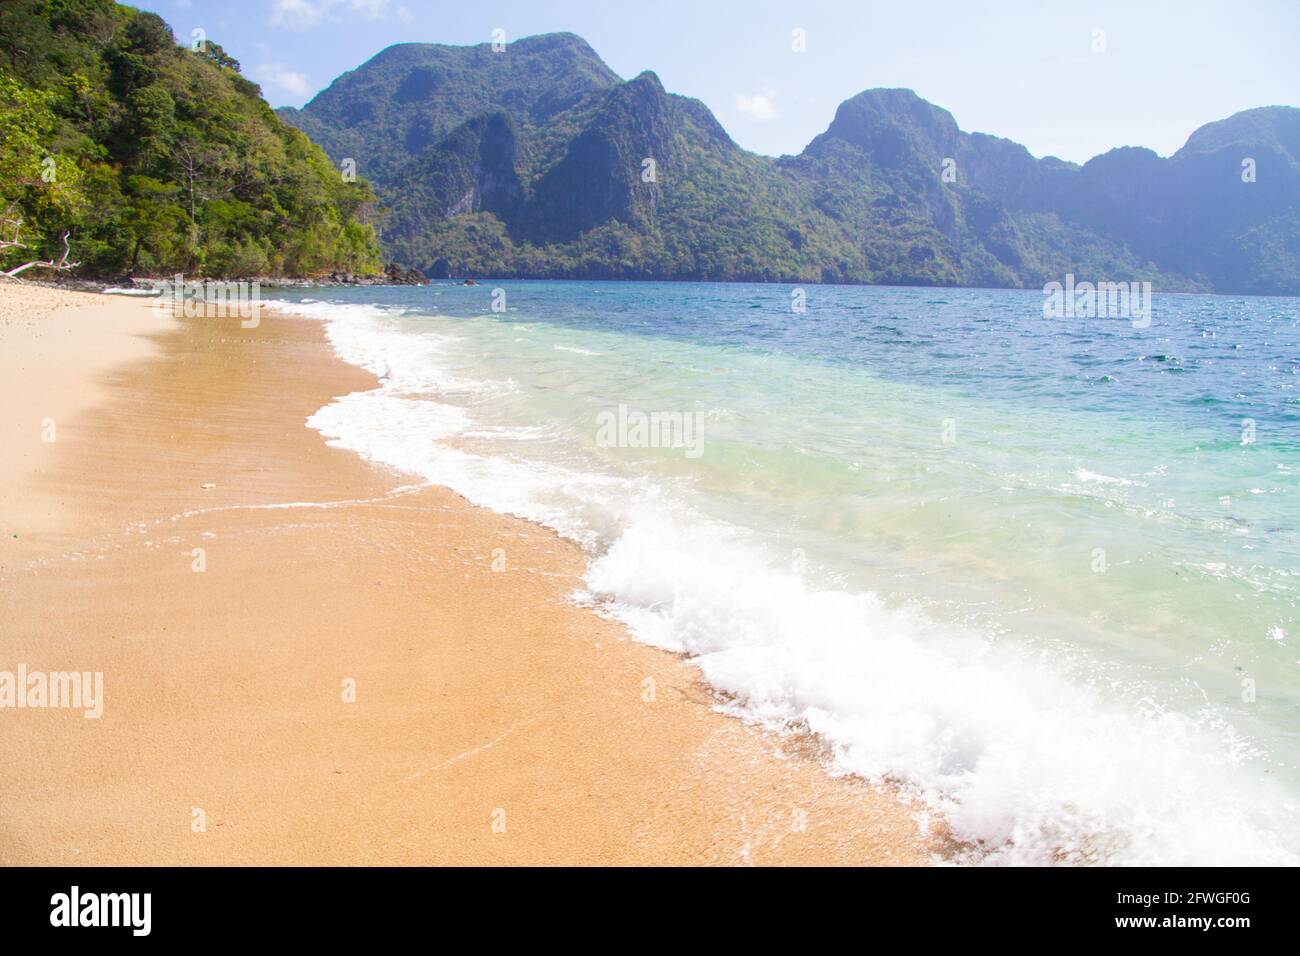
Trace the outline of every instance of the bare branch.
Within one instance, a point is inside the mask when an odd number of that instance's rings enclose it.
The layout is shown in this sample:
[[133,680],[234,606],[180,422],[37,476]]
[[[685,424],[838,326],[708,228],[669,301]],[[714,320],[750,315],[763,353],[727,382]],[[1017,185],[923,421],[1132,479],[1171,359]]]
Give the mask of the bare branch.
[[58,271],[67,271],[75,268],[80,265],[80,261],[71,263],[67,261],[70,255],[70,231],[65,231],[62,236],[65,249],[63,256],[58,260],[37,260],[26,263],[7,272],[0,272],[0,274],[9,278],[15,278],[21,273],[30,268],[48,268]]

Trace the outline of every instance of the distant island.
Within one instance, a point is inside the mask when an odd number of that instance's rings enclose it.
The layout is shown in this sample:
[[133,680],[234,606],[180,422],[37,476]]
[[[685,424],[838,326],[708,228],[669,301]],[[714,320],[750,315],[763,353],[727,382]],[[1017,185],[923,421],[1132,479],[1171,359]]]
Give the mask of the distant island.
[[1278,106],[1245,111],[1200,129],[1168,160],[1140,147],[1116,149],[1081,166],[1052,158],[1036,159],[1021,145],[989,135],[962,132],[951,115],[907,90],[867,90],[841,104],[831,125],[799,155],[771,159],[740,149],[701,101],[667,93],[653,72],[624,82],[575,34],[522,38],[496,53],[489,43],[465,47],[414,43],[394,45],[336,80],[302,109],[283,108],[277,113],[321,144],[337,164],[352,159],[389,209],[380,237],[394,260],[432,274],[572,278],[737,280],[1034,287],[1067,274],[1155,280],[1157,289],[1300,295],[1300,109]]
[[104,0],[67,4],[12,0],[0,14],[0,273],[28,260],[76,261],[81,275],[328,276],[391,278],[500,277],[851,283],[1035,288],[1064,276],[1152,281],[1157,290],[1300,295],[1300,109],[1278,105],[1243,112],[1199,129],[1167,160],[1144,148],[1117,148],[1081,166],[1050,157],[1038,160],[1009,139],[961,131],[951,114],[904,89],[868,89],[841,104],[830,126],[797,156],[765,157],[740,149],[702,102],[666,92],[654,72],[623,81],[582,39],[569,33],[529,37],[504,47],[396,44],[339,78],[303,108],[273,110],[217,42],[181,47],[161,17]]

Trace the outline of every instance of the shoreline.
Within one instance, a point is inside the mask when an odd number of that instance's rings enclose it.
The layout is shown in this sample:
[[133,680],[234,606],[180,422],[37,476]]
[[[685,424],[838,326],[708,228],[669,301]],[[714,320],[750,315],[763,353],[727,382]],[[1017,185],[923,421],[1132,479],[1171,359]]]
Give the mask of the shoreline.
[[[240,330],[237,320],[152,318],[150,302],[5,284],[0,290],[7,362],[27,369],[10,387],[30,393],[21,406],[6,402],[6,435],[30,429],[39,407],[57,408],[58,436],[0,477],[7,503],[0,585],[14,607],[1,669],[103,672],[104,717],[59,710],[1,710],[0,759],[26,770],[0,783],[0,864],[373,863],[926,864],[936,849],[912,817],[922,811],[855,778],[830,775],[812,737],[771,733],[720,713],[697,671],[680,657],[634,642],[622,627],[572,603],[587,560],[580,548],[542,527],[476,507],[444,488],[405,486],[400,476],[327,444],[304,420],[336,395],[375,387],[374,377],[334,356],[320,322],[264,313],[258,329]],[[121,351],[93,347],[94,363],[64,361],[90,333],[80,327],[56,339],[48,331],[67,311],[96,317],[95,337],[131,343]]]

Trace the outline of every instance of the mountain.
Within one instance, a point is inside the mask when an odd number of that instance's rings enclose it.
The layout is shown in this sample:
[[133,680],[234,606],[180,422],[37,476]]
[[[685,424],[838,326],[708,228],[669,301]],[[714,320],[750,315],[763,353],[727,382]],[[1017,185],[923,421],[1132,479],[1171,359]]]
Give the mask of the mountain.
[[[1164,160],[1147,150],[1119,148],[1087,162],[1074,182],[1058,183],[1041,199],[1067,211],[1075,221],[1096,225],[1103,223],[1125,237],[1134,250],[1163,262],[1176,263],[1182,272],[1203,277],[1218,290],[1264,294],[1300,294],[1300,109],[1273,106],[1245,111],[1199,128],[1173,156]],[[1252,162],[1256,181],[1243,182],[1243,162]]]
[[300,131],[282,122],[219,44],[210,41],[199,51],[179,46],[162,18],[105,0],[4,0],[0,5],[0,215],[5,221],[0,266],[62,255],[64,232],[85,272],[215,276],[259,274],[312,275],[337,271],[379,272],[379,245],[369,218],[375,195],[364,181],[347,181],[322,150]]
[[280,117],[304,130],[332,156],[356,158],[369,178],[392,183],[402,167],[469,119],[499,111],[507,113],[519,124],[535,131],[591,94],[612,89],[623,82],[586,43],[574,36],[563,34],[522,39],[510,45],[507,53],[493,53],[490,43],[469,47],[408,43],[388,47],[358,69],[341,75],[303,110],[281,108]]
[[[767,158],[739,149],[702,102],[667,92],[652,71],[623,82],[577,35],[558,34],[520,39],[504,49],[402,43],[336,80],[301,110],[281,109],[280,116],[320,142],[336,163],[351,157],[374,183],[388,213],[380,237],[394,259],[436,275],[803,281],[1034,287],[1067,274],[1112,281],[1152,280],[1161,289],[1300,295],[1300,110],[1284,106],[1252,110],[1200,128],[1172,158],[1133,148],[1114,150],[1081,166],[1051,157],[1039,159],[1011,140],[961,131],[951,114],[906,90],[870,89],[842,103],[829,127],[797,156]],[[1254,160],[1255,182],[1242,179],[1245,159]]]

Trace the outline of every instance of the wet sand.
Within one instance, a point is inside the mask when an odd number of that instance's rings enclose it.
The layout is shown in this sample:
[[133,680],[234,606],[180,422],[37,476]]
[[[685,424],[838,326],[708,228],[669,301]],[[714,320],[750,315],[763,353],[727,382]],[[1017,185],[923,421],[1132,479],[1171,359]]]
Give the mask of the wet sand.
[[423,486],[326,445],[304,420],[334,396],[374,386],[373,377],[336,359],[315,322],[266,315],[257,329],[241,329],[237,318],[159,318],[146,302],[0,284],[0,373],[5,464],[0,472],[0,599],[4,607],[0,670],[103,672],[103,716],[93,720],[72,709],[0,709],[0,864],[924,864],[930,855],[911,808],[860,780],[832,776],[807,736],[774,734],[723,715],[689,663],[631,640],[622,627],[570,602],[586,560],[579,549],[543,528],[477,508],[445,489]]

